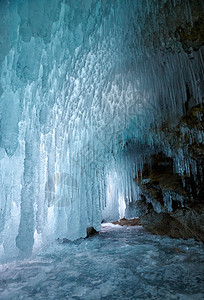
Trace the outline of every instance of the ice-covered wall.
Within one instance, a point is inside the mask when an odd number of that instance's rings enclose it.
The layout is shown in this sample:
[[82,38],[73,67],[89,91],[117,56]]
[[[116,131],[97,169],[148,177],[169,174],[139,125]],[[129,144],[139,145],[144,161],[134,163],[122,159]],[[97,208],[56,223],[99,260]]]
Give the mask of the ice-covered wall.
[[[200,84],[203,73],[201,50],[197,51],[192,59],[192,52],[184,51],[181,41],[172,37],[168,27],[169,12],[175,11],[171,20],[177,20],[178,16],[175,7],[182,6],[183,22],[192,22],[191,1],[185,0],[172,1],[146,0],[65,0],[0,0],[0,7],[0,190],[0,257],[4,259],[26,254],[30,255],[33,249],[55,237],[73,239],[86,235],[86,226],[93,226],[99,230],[102,217],[101,212],[104,208],[113,206],[110,214],[123,215],[126,201],[134,198],[136,184],[132,179],[138,176],[138,171],[142,166],[144,157],[155,151],[155,145],[150,130],[157,127],[170,116],[173,121],[183,113],[184,104],[187,99],[186,84],[196,103],[201,102],[202,94]],[[172,33],[177,30],[176,23],[172,22]],[[111,201],[117,203],[112,206]],[[118,211],[118,198],[120,203]]]

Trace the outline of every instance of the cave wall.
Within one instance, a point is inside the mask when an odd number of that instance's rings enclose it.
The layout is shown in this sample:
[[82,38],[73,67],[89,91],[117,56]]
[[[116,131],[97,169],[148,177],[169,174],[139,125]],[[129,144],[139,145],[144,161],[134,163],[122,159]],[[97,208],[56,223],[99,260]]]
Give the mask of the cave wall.
[[203,141],[204,129],[204,109],[201,104],[194,107],[186,114],[181,119],[177,126],[169,128],[167,124],[161,128],[158,134],[162,134],[163,138],[160,147],[160,152],[151,157],[151,165],[145,163],[142,174],[142,178],[138,182],[141,193],[140,195],[141,199],[136,203],[140,213],[142,225],[151,232],[157,234],[166,235],[176,238],[192,238],[204,241],[204,160],[204,145]]

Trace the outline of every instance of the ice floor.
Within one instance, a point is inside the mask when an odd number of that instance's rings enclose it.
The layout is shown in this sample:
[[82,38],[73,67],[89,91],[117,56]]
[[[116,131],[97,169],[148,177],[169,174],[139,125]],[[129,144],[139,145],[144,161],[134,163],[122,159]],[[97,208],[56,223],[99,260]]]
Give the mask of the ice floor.
[[72,242],[57,242],[32,260],[0,266],[0,299],[84,299],[105,299],[109,300],[114,299],[181,299],[185,300],[192,299],[203,299],[204,295],[203,277],[204,263],[204,249],[202,244],[192,240],[184,241],[150,235],[141,227],[135,227],[131,228],[105,225],[99,234],[88,239]]

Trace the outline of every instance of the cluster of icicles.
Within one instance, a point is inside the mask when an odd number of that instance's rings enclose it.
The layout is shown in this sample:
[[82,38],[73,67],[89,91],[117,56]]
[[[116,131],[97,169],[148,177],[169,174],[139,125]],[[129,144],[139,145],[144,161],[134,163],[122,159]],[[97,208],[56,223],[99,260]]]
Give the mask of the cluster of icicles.
[[[201,93],[198,84],[198,74],[203,74],[200,50],[191,61],[182,48],[175,52],[159,51],[153,48],[153,41],[147,39],[158,26],[158,22],[165,22],[165,15],[157,17],[162,1],[114,1],[74,0],[66,1],[54,0],[51,4],[45,1],[26,1],[22,2],[14,1],[0,3],[1,9],[0,28],[2,29],[0,67],[1,76],[0,89],[1,98],[0,115],[0,256],[3,260],[21,255],[29,255],[44,243],[59,237],[73,239],[86,236],[86,226],[93,226],[99,230],[103,217],[116,218],[125,214],[125,205],[130,201],[137,200],[139,196],[137,184],[133,180],[141,170],[145,159],[155,151],[155,140],[151,133],[155,126],[165,121],[171,112],[173,119],[183,114],[183,104],[186,100],[186,82],[188,82],[190,91],[197,102],[201,102]],[[186,22],[190,19],[190,6],[186,0]],[[151,15],[152,22],[145,24],[143,16]],[[164,33],[162,43],[166,42]]]

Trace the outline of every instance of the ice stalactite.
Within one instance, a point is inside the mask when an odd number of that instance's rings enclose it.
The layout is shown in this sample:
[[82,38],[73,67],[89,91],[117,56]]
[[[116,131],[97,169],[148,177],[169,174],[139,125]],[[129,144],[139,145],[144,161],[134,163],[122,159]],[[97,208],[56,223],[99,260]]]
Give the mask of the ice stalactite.
[[[183,9],[183,22],[192,22],[192,1],[119,1],[69,0],[65,1],[27,0],[10,1],[4,0],[0,2],[0,70],[1,76],[0,87],[0,252],[3,259],[13,258],[25,252],[28,256],[40,243],[44,243],[54,238],[67,238],[72,240],[86,235],[86,226],[93,226],[99,230],[102,217],[101,212],[108,204],[109,195],[116,202],[111,213],[117,216],[124,214],[125,202],[137,198],[137,184],[132,178],[136,178],[146,156],[153,152],[157,144],[153,131],[171,115],[172,121],[182,114],[186,100],[186,84],[197,104],[203,99],[201,87],[203,72],[202,53],[199,49],[192,60],[192,53],[184,52],[182,41],[174,38],[168,30],[169,12],[175,10],[172,20],[176,21],[171,32],[176,32],[177,15],[176,10],[185,2]],[[118,198],[121,206],[118,211]]]

